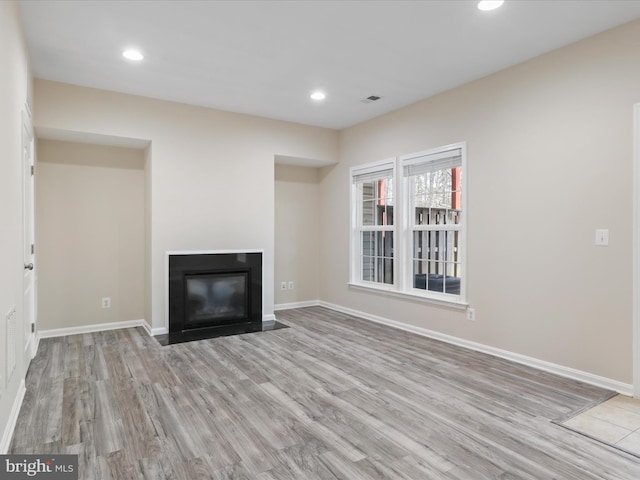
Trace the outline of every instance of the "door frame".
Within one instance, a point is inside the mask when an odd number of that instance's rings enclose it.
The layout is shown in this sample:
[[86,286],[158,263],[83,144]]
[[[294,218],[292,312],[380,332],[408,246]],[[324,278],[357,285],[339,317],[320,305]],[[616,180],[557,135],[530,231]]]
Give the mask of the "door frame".
[[640,103],[634,104],[633,115],[633,175],[632,236],[632,313],[633,332],[632,334],[633,350],[633,396],[640,399]]

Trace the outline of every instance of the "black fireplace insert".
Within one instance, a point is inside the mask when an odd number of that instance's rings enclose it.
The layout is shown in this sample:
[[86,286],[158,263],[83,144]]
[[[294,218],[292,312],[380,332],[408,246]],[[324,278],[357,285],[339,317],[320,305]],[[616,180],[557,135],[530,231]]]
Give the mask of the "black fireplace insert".
[[239,253],[169,254],[169,336],[189,333],[200,333],[242,325],[262,326],[262,253],[256,252]]

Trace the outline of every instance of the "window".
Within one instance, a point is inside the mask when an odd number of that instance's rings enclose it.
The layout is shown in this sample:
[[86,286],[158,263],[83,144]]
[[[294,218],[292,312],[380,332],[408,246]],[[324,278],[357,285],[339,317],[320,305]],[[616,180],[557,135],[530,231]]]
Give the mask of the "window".
[[[423,152],[399,157],[396,161],[389,161],[357,167],[351,170],[352,186],[352,248],[351,281],[355,285],[375,288],[447,302],[464,303],[464,246],[464,204],[466,200],[463,185],[465,154],[465,144],[461,143]],[[396,164],[402,181],[394,183]]]
[[394,239],[395,235],[394,216],[394,163],[385,162],[380,164],[375,164],[352,170],[352,197],[357,200],[351,202],[355,208],[354,217],[354,226],[352,246],[352,279],[359,281],[393,285],[395,277],[394,272],[395,261],[394,252]]
[[411,274],[412,288],[444,294],[460,296],[461,280],[463,271],[461,250],[463,213],[461,184],[462,176],[462,148],[454,148],[435,152],[408,156],[401,159],[406,190],[405,202],[408,208],[408,229],[407,248],[411,255],[411,265],[406,265]]

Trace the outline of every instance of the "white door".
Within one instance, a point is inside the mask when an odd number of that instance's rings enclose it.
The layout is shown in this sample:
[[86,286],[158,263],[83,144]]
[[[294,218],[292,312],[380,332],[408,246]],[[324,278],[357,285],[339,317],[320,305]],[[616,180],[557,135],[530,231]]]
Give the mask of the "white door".
[[36,289],[34,216],[34,172],[35,168],[34,157],[34,137],[29,115],[23,112],[22,145],[23,183],[23,256],[24,268],[23,285],[24,301],[23,305],[24,335],[25,342],[24,349],[25,362],[27,366],[36,352],[35,328],[36,316]]

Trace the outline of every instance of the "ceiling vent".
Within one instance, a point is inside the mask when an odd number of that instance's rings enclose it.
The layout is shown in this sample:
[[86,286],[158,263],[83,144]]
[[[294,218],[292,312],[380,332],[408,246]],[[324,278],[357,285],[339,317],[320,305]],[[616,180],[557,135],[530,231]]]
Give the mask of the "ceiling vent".
[[379,96],[372,95],[362,100],[362,103],[366,103],[365,104],[373,102],[380,100],[381,97]]

